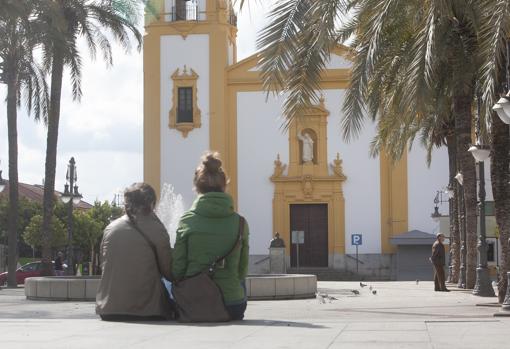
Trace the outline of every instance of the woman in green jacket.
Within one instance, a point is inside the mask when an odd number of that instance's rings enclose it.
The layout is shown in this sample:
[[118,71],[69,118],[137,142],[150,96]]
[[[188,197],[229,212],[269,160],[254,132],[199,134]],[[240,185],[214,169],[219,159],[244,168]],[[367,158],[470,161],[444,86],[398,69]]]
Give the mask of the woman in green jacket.
[[[240,217],[234,210],[233,200],[229,194],[225,193],[227,182],[227,177],[221,166],[222,164],[217,153],[207,153],[195,173],[194,182],[195,190],[199,194],[189,211],[184,214],[180,221],[173,253],[173,275],[177,280],[192,276],[204,270],[219,256],[226,254],[236,243],[239,231]],[[241,243],[225,261],[224,265],[217,266],[213,279],[222,291],[226,307],[232,320],[243,320],[247,304],[246,291],[244,285],[248,270],[249,246],[249,231],[246,223]]]

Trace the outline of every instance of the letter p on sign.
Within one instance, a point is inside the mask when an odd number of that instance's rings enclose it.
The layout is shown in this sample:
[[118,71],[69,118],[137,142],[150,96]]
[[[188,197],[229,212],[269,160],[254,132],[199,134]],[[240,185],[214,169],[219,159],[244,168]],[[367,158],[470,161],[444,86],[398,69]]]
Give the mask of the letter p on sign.
[[351,237],[351,245],[355,246],[359,246],[362,245],[362,234],[352,234]]

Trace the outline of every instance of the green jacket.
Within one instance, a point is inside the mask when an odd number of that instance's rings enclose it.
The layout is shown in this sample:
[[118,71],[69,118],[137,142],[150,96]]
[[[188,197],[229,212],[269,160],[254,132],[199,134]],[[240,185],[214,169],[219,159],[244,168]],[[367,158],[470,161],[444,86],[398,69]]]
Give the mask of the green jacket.
[[[234,210],[232,197],[225,193],[212,192],[203,195],[199,195],[189,211],[184,214],[180,222],[173,254],[173,274],[177,280],[194,275],[205,270],[217,258],[227,253],[235,243],[238,235],[240,217]],[[242,284],[247,276],[248,269],[249,247],[249,230],[246,223],[243,235],[242,245],[235,250],[227,259],[224,268],[217,267],[213,279],[221,289],[226,304],[240,304],[247,298]]]

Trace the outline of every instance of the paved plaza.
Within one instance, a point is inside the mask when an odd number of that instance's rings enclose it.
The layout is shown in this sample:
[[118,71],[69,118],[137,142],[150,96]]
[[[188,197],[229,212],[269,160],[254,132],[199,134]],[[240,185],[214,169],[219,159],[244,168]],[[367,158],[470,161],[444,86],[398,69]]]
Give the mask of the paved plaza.
[[[354,348],[358,349],[371,348],[484,348],[510,348],[510,317],[493,317],[500,309],[494,306],[495,298],[486,299],[473,296],[468,292],[459,290],[448,293],[434,293],[432,282],[378,282],[368,283],[378,292],[374,296],[367,287],[361,289],[358,282],[319,282],[319,290],[337,299],[321,304],[316,299],[283,301],[250,301],[245,321],[225,324],[185,325],[172,322],[148,323],[109,323],[101,321],[94,315],[94,303],[26,301],[22,289],[0,289],[0,348],[243,348]],[[350,290],[359,290],[359,296]]]

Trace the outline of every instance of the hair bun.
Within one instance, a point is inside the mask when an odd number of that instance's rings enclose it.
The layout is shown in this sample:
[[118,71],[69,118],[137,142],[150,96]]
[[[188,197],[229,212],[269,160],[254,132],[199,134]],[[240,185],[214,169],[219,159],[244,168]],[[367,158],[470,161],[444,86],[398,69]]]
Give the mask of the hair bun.
[[222,164],[222,162],[219,158],[217,153],[208,153],[204,158],[202,162],[203,165],[208,172],[219,172],[221,168]]

